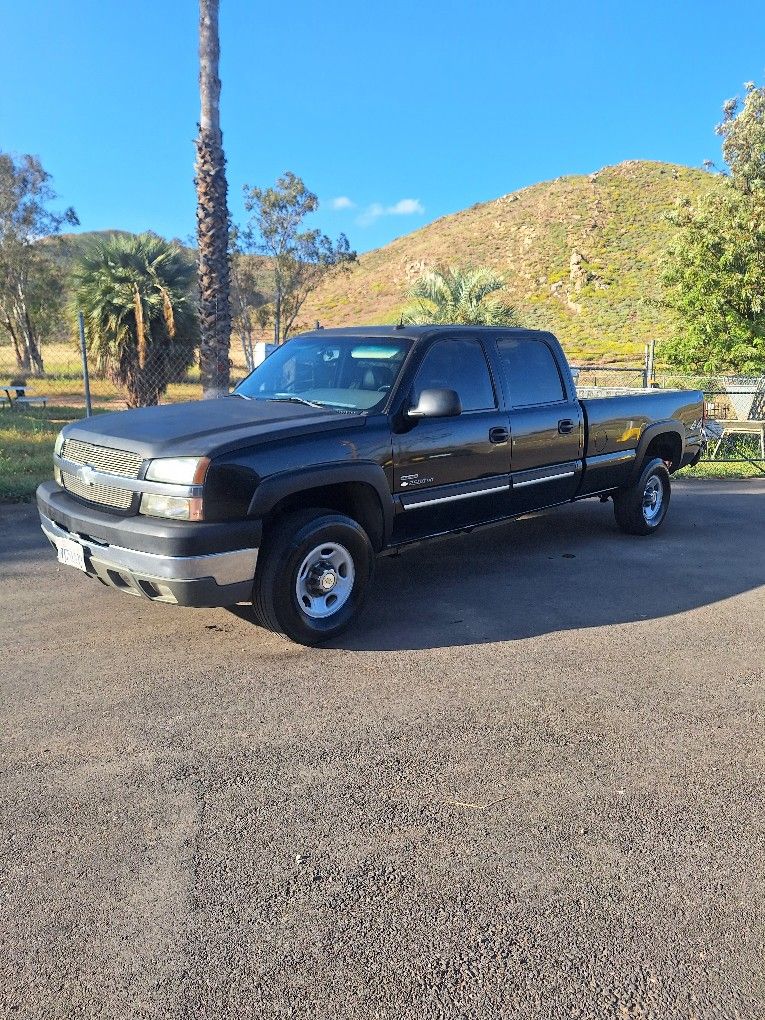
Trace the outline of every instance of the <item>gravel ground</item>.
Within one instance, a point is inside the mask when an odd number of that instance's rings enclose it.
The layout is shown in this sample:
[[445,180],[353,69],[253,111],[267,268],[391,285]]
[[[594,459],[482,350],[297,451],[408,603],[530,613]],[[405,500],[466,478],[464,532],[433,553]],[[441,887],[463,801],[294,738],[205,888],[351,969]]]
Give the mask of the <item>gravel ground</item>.
[[30,508],[0,508],[2,658],[0,828],[0,1016],[35,1018],[447,1018],[651,1018],[655,1020],[765,1017],[765,835],[763,797],[765,482],[677,483],[667,526],[654,539],[627,538],[614,529],[611,507],[591,502],[383,559],[364,620],[335,647],[312,651],[292,645],[223,610],[195,611],[138,602],[56,564]]

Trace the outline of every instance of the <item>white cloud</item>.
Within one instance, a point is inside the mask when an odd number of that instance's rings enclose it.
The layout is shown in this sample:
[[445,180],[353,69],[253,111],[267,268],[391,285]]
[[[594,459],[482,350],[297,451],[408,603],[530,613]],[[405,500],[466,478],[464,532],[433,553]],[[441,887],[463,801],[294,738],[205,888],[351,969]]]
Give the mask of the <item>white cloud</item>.
[[355,207],[355,203],[347,196],[339,196],[332,199],[330,203],[332,209],[337,210],[347,210]]
[[357,219],[357,223],[363,227],[371,224],[381,217],[391,215],[396,216],[407,215],[424,214],[425,210],[419,199],[404,198],[387,207],[378,202],[373,203],[366,207]]
[[392,215],[404,215],[423,214],[425,210],[419,199],[405,198],[400,200],[392,206],[387,208],[386,213]]
[[369,225],[385,214],[385,208],[379,203],[371,203],[358,217],[356,222],[360,225],[365,226]]

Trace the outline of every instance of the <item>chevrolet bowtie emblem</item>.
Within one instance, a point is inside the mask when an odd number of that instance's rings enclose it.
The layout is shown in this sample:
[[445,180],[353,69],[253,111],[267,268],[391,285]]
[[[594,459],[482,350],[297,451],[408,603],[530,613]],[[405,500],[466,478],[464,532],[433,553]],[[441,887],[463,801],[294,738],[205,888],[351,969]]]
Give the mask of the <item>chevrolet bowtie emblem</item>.
[[93,486],[95,481],[95,469],[89,465],[83,465],[80,469],[80,475],[84,484],[88,486]]

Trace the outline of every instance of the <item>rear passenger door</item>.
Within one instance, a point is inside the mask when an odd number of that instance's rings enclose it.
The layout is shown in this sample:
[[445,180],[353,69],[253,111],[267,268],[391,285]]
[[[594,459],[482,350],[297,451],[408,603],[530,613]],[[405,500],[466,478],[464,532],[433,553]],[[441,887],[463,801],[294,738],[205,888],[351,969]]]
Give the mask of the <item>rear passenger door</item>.
[[401,511],[396,515],[395,538],[400,541],[448,531],[502,516],[508,512],[510,450],[507,413],[503,410],[482,342],[471,336],[436,339],[426,352],[407,396],[407,406],[415,405],[422,390],[437,388],[454,389],[461,399],[462,414],[450,418],[406,420],[405,415],[393,437],[395,489]]
[[579,402],[568,395],[555,355],[543,338],[522,335],[503,336],[496,340],[499,364],[509,409],[511,437],[511,513],[518,513],[566,501],[575,495],[580,480],[582,467],[583,417]]

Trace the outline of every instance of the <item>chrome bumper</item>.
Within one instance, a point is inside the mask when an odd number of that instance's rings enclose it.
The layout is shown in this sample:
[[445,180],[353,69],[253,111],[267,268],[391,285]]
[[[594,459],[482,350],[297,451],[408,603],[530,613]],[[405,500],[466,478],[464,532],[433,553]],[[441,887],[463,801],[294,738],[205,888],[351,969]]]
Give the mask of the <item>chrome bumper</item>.
[[250,600],[258,554],[258,548],[252,548],[195,556],[169,556],[139,551],[99,542],[64,529],[41,513],[41,528],[53,547],[57,549],[57,539],[77,542],[83,549],[87,574],[126,593],[154,601],[198,607],[228,605]]

